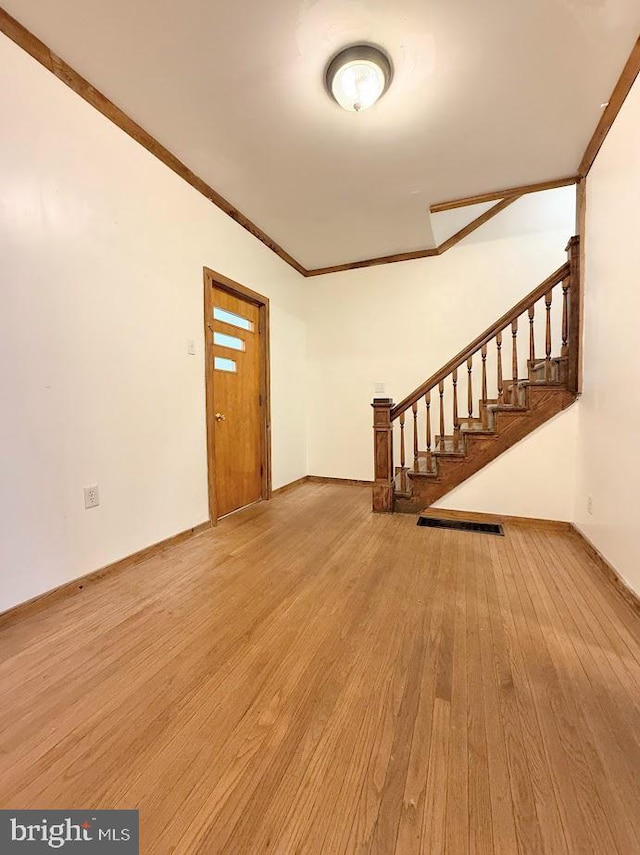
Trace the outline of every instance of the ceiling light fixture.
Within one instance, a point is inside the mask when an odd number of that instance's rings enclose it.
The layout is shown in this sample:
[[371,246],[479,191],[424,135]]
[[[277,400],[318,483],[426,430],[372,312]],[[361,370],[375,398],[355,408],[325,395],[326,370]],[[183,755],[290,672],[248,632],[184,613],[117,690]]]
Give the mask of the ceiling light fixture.
[[391,81],[392,71],[390,60],[381,49],[368,45],[355,45],[342,50],[331,60],[326,71],[326,82],[327,90],[339,105],[348,111],[359,112],[371,107],[386,91]]

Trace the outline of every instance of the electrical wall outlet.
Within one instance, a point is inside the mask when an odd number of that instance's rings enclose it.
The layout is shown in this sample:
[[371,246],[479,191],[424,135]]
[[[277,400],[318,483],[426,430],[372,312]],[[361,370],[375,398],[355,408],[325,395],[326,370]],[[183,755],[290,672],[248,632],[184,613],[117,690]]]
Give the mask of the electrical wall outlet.
[[593,503],[592,496],[588,494],[587,499],[587,511],[589,515],[593,515]]
[[375,382],[374,385],[374,394],[384,394],[386,390],[386,386],[384,382]]
[[95,485],[84,487],[84,494],[85,510],[99,506],[100,502],[98,484]]
[[187,343],[187,353],[190,355],[196,355],[196,348],[195,341],[188,338]]

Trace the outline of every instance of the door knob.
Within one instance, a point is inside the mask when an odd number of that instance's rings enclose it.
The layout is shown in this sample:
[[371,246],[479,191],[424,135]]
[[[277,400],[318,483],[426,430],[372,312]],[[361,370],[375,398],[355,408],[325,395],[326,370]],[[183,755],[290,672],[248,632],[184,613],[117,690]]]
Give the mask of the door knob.
[[215,413],[215,417],[216,421],[221,422],[226,420],[226,418],[223,414],[218,412],[219,413]]

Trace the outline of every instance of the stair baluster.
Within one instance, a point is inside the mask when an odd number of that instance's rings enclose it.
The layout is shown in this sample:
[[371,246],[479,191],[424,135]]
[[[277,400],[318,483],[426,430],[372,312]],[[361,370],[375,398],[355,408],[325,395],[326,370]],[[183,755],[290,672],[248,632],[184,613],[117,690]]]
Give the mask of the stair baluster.
[[444,380],[440,380],[439,385],[440,411],[440,447],[441,451],[444,451],[445,445],[444,441],[445,427],[445,421],[444,402],[443,398],[444,394]]
[[473,356],[470,356],[467,361],[468,381],[468,414],[470,420],[473,416],[473,395],[472,380],[473,360]]
[[545,378],[548,382],[551,376],[551,361],[552,343],[551,320],[551,311],[553,295],[551,289],[545,294],[546,318],[546,326],[545,347],[546,357]]
[[418,423],[417,425],[418,406],[417,401],[412,405],[413,419],[413,440],[414,462],[414,471],[418,472],[419,452]]
[[426,415],[426,428],[427,470],[431,470],[431,446],[432,442],[431,429],[431,414],[430,410],[431,406],[431,394],[429,390],[425,395]]
[[481,349],[482,367],[482,400],[486,401],[488,397],[487,390],[487,377],[486,368],[487,350],[487,346],[488,345],[484,344]]
[[512,375],[511,398],[511,404],[516,405],[519,403],[518,398],[518,389],[517,385],[518,381],[518,357],[517,346],[518,320],[516,317],[512,323]]
[[530,329],[529,342],[529,359],[532,364],[535,362],[535,343],[534,326],[535,304],[534,304],[528,309],[529,325]]
[[453,407],[454,449],[458,451],[460,429],[459,425],[458,410],[457,385],[457,376],[458,378],[457,368],[455,368],[452,373],[453,395]]
[[402,413],[399,418],[400,430],[400,459],[401,469],[404,470],[405,466],[405,413]]
[[503,394],[503,382],[502,359],[502,331],[499,331],[496,335],[497,361],[497,379],[498,401],[499,403],[503,403],[504,399]]
[[570,281],[567,279],[562,282],[563,298],[562,327],[562,339],[561,356],[565,358],[568,354],[568,293],[570,285]]

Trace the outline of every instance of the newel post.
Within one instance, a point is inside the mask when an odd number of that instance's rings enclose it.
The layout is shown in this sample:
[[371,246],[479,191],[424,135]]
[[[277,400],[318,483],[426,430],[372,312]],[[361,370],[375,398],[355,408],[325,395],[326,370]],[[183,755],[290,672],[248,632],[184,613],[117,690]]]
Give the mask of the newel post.
[[394,489],[393,440],[391,413],[393,402],[390,398],[373,399],[372,407],[374,412],[373,424],[374,438],[374,467],[373,512],[389,513],[393,511]]
[[582,276],[580,268],[580,236],[575,236],[570,239],[566,249],[570,266],[570,275],[568,333],[569,358],[568,363],[568,389],[576,395],[580,390],[581,331],[582,301]]

